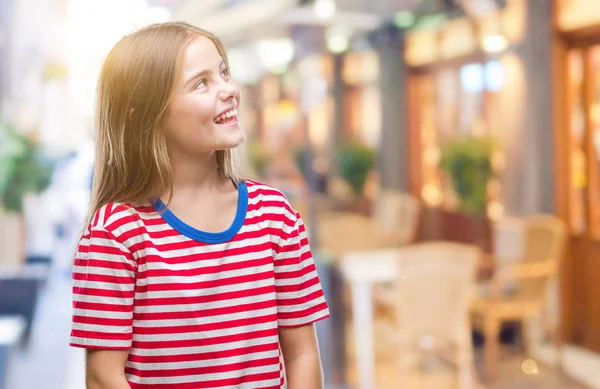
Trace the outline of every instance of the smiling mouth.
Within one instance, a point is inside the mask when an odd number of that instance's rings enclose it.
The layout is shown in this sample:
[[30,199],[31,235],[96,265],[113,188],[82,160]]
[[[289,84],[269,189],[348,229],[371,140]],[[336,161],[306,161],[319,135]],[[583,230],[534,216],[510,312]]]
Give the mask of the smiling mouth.
[[214,123],[216,124],[223,125],[233,124],[237,122],[238,120],[238,110],[234,108],[218,116],[214,119]]

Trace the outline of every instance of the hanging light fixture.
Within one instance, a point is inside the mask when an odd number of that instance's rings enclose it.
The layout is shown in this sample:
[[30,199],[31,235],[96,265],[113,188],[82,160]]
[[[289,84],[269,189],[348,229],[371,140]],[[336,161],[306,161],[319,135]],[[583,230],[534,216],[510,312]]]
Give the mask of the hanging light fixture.
[[317,18],[325,20],[331,18],[335,15],[336,11],[336,5],[334,0],[316,0],[314,4],[314,11]]
[[291,39],[283,38],[284,39],[267,40],[259,41],[257,45],[258,54],[260,59],[266,67],[268,69],[274,73],[281,74],[285,72],[290,62],[294,58],[295,48],[294,43]]
[[492,35],[488,35],[484,37],[482,42],[482,46],[485,51],[489,53],[496,53],[504,51],[508,46],[508,40],[504,35],[500,34],[494,34]]
[[327,49],[331,52],[335,54],[342,53],[349,49],[350,44],[350,40],[351,32],[346,28],[342,26],[335,26],[330,28],[326,32],[326,43]]
[[348,49],[349,45],[349,40],[347,36],[341,35],[334,35],[327,39],[327,49],[333,53],[338,54],[344,52]]
[[502,21],[498,15],[490,15],[480,27],[480,36],[481,46],[485,52],[492,54],[501,52],[507,49],[509,45],[509,41],[503,31]]

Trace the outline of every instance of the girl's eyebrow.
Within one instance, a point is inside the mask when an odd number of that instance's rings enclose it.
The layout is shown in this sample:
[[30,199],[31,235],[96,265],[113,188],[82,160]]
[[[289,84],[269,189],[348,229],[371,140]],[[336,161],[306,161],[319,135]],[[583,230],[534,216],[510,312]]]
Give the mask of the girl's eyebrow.
[[[189,85],[192,81],[197,79],[201,77],[205,77],[213,71],[210,69],[205,69],[196,73],[187,80],[184,85]],[[222,60],[220,66],[219,64],[219,69],[226,65],[224,60]]]

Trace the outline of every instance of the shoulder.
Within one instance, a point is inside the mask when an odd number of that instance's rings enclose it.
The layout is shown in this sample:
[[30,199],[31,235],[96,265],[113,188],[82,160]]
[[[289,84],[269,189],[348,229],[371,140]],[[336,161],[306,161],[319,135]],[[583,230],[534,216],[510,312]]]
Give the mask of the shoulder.
[[[90,221],[82,234],[77,247],[77,259],[81,260],[89,257],[89,253],[93,251],[99,257],[93,257],[102,259],[106,256],[112,256],[110,260],[118,261],[124,258],[130,261],[136,261],[140,256],[135,247],[135,240],[139,239],[137,232],[133,234],[124,233],[125,230],[133,231],[132,225],[137,211],[131,205],[118,203],[110,203],[100,207],[92,216]],[[135,267],[135,262],[130,262]]]
[[124,203],[109,203],[100,207],[91,218],[86,230],[88,232],[94,229],[99,229],[104,230],[116,236],[119,236],[134,229],[138,228],[144,225],[144,220],[156,213],[150,205],[146,206],[141,206]]
[[280,190],[270,185],[252,180],[246,180],[245,183],[248,190],[249,203],[261,203],[263,206],[278,207],[284,208],[288,213],[296,214],[296,212],[285,194]]
[[283,192],[273,186],[256,181],[251,180],[247,180],[246,185],[248,188],[248,204],[250,209],[260,210],[263,215],[267,216],[268,219],[279,223],[283,222],[284,225],[295,225],[300,216]]
[[248,190],[249,195],[251,194],[255,195],[272,196],[279,198],[278,199],[287,201],[287,198],[284,193],[280,190],[268,184],[253,180],[245,180],[244,182]]
[[291,211],[293,210],[292,206],[287,197],[282,191],[270,185],[266,184],[256,181],[250,180],[246,180],[245,183],[248,190],[248,196],[250,201],[254,200],[255,201],[269,202],[273,205],[278,205],[287,208]]

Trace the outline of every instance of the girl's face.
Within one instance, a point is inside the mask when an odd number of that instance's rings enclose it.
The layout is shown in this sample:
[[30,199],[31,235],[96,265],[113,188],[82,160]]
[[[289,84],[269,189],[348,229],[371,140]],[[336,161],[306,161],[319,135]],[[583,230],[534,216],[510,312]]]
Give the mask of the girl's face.
[[164,125],[169,153],[175,153],[190,156],[199,156],[216,151],[234,148],[245,141],[245,135],[239,123],[238,106],[240,99],[240,88],[231,78],[224,61],[213,42],[206,37],[198,36],[189,45],[184,54],[181,74],[176,83],[174,92],[170,103],[167,108]]

